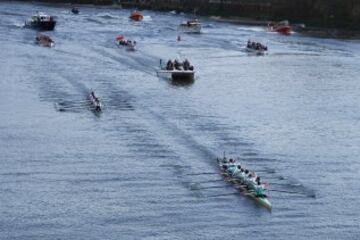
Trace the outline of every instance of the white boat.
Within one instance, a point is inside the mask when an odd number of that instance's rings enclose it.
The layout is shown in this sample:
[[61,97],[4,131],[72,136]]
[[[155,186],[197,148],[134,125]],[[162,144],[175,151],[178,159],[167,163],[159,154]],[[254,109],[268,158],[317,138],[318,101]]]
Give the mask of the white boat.
[[118,37],[117,35],[116,42],[118,46],[123,46],[128,51],[135,51],[136,49],[136,41],[126,40],[123,35],[119,35]]
[[178,26],[178,30],[179,32],[190,33],[201,33],[202,26],[200,22],[196,19],[188,21],[182,23]]

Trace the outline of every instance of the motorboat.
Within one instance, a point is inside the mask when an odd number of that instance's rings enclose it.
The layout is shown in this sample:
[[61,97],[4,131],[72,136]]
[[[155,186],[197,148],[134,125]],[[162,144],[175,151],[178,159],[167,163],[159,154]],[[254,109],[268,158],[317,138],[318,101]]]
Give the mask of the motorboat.
[[25,26],[31,28],[44,31],[53,31],[56,25],[56,21],[54,17],[40,12],[37,12],[37,14],[33,15],[29,20],[25,21]]
[[162,61],[161,59],[160,61],[160,70],[158,71],[158,75],[164,75],[169,77],[173,80],[177,81],[182,80],[190,80],[190,81],[194,80],[195,73],[194,68],[189,62],[190,61],[186,60],[182,62],[175,60],[173,63],[170,59],[165,66]]
[[79,14],[79,9],[74,7],[74,8],[71,9],[71,12],[74,14]]
[[134,10],[129,17],[131,20],[138,21],[142,21],[143,19],[143,17],[139,11],[135,10]]
[[258,55],[263,55],[268,52],[268,47],[264,45],[263,44],[258,42],[254,42],[249,40],[247,43],[246,50],[247,52],[252,53]]
[[195,19],[181,23],[178,27],[178,31],[186,33],[201,33],[202,26],[198,19]]
[[120,35],[116,37],[116,42],[118,46],[122,46],[126,48],[127,51],[135,51],[136,49],[136,41],[126,40],[123,35]]
[[268,23],[268,31],[272,32],[276,32],[287,35],[291,34],[292,29],[290,25],[289,21],[285,20],[284,21],[278,22],[272,22]]
[[48,36],[43,34],[38,34],[35,39],[36,44],[38,44],[46,47],[50,47],[54,46],[55,42]]

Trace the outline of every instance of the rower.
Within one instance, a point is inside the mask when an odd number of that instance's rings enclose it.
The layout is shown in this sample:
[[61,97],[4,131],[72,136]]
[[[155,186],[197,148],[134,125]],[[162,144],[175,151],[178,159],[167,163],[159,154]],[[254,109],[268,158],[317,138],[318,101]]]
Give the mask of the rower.
[[261,185],[260,177],[258,176],[257,175],[255,182],[259,185]]

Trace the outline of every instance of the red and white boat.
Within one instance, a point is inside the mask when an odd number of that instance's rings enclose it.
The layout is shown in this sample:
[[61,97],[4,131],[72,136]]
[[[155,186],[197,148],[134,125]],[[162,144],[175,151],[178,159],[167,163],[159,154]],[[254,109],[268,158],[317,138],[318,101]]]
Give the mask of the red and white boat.
[[135,51],[136,49],[136,41],[126,40],[123,35],[120,35],[116,37],[116,42],[118,46],[122,46],[126,48],[127,51]]
[[134,10],[129,17],[131,19],[135,21],[142,21],[143,19],[143,17],[139,11],[135,10]]
[[277,32],[281,34],[290,35],[292,30],[292,26],[291,28],[289,21],[285,20],[286,21],[276,22],[272,22],[268,23],[268,31],[273,32]]

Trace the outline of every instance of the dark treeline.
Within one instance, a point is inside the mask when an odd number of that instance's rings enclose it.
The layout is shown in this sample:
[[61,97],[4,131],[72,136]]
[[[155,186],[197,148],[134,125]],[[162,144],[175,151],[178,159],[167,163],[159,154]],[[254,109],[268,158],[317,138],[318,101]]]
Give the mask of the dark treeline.
[[360,29],[360,0],[41,0],[48,2],[67,2],[76,3],[109,4],[120,3],[125,7],[132,7],[161,10],[175,10],[187,12],[191,12],[197,9],[197,14],[206,15],[211,15],[227,17],[244,17],[262,20],[278,20],[287,19],[293,22],[304,23],[311,26],[334,27],[352,29]]

